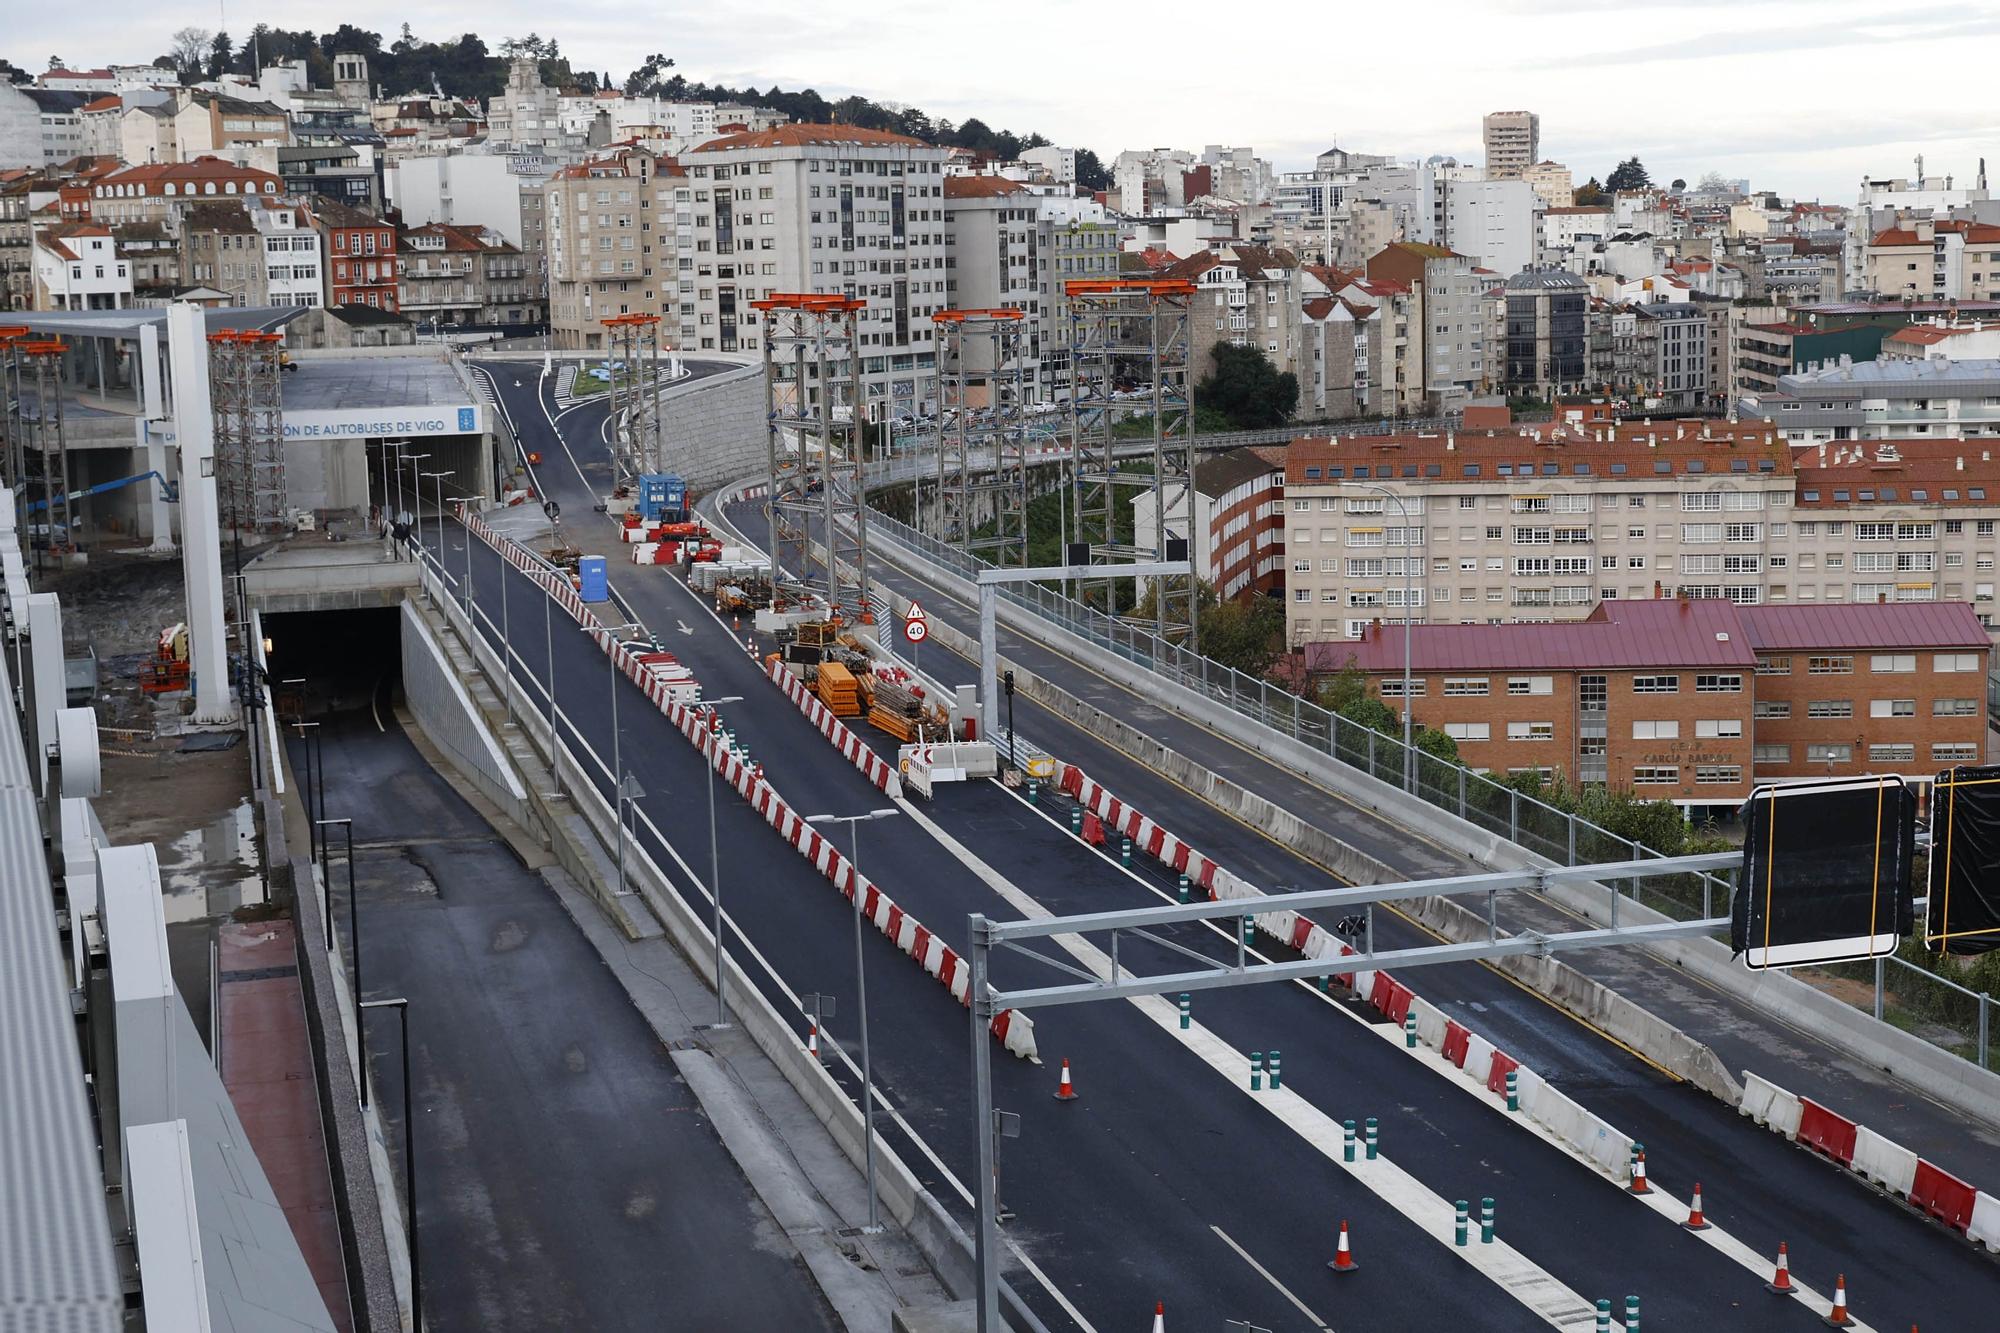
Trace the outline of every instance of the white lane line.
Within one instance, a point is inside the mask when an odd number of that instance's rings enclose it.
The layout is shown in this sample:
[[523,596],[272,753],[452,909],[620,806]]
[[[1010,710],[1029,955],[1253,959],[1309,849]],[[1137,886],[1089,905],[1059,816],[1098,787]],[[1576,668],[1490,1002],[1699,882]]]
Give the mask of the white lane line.
[[[1211,1068],[1231,1087],[1280,1121],[1329,1162],[1416,1224],[1431,1239],[1461,1259],[1554,1328],[1583,1330],[1595,1326],[1596,1306],[1502,1239],[1459,1247],[1454,1242],[1455,1206],[1385,1156],[1348,1163],[1342,1160],[1343,1127],[1291,1089],[1249,1092],[1250,1059],[1198,1022],[1182,1031],[1178,1005],[1162,996],[1128,997],[1128,1003]],[[1024,918],[1045,919],[1054,915],[928,817],[906,797],[896,797],[896,804]],[[1076,935],[1057,935],[1050,939],[1101,980],[1112,976],[1108,955]]]
[[1240,1256],[1247,1264],[1308,1318],[1321,1333],[1334,1333],[1330,1326],[1219,1226],[1211,1225],[1210,1230]]

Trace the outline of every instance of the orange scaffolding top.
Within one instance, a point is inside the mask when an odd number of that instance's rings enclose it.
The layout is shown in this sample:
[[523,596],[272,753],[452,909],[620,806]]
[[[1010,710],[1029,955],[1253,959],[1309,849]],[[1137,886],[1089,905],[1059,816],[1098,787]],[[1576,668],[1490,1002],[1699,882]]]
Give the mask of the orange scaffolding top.
[[1184,279],[1112,279],[1072,279],[1065,283],[1065,291],[1068,296],[1105,295],[1190,296],[1196,293],[1197,285]]
[[25,326],[0,326],[0,343],[10,342],[16,339],[26,338],[31,331]]
[[13,350],[29,355],[50,355],[59,354],[67,350],[67,345],[58,338],[18,342]]
[[1018,320],[1025,318],[1025,312],[1016,308],[962,309],[948,308],[935,311],[930,318],[935,322],[961,322],[968,319]]
[[762,310],[788,309],[811,313],[839,313],[865,310],[865,301],[833,294],[809,293],[780,293],[767,298],[756,300],[749,303],[753,309]]
[[603,319],[599,322],[609,327],[614,326],[642,326],[660,323],[661,317],[656,315],[638,314],[628,314]]
[[207,334],[207,340],[212,343],[243,343],[257,345],[267,345],[283,342],[283,335],[269,331],[246,329],[222,329]]

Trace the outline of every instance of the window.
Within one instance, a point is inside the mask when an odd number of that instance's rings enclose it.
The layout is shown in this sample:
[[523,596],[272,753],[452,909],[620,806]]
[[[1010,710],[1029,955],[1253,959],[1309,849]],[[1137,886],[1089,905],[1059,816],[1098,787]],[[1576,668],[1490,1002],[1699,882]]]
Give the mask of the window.
[[1757,675],[1789,675],[1791,671],[1791,659],[1787,657],[1759,658],[1755,669]]
[[1724,540],[1732,543],[1760,541],[1762,536],[1762,525],[1758,523],[1730,523],[1724,525]]
[[1868,758],[1870,762],[1907,762],[1915,759],[1915,746],[1909,743],[1883,743],[1868,745]]
[[1755,702],[1753,714],[1756,719],[1782,720],[1791,718],[1791,703],[1787,701],[1760,701]]
[[1758,744],[1753,747],[1753,762],[1758,765],[1786,764],[1790,762],[1790,746],[1786,744]]
[[1736,784],[1741,782],[1741,767],[1736,765],[1703,765],[1696,768],[1695,781],[1698,785],[1709,784]]
[[1968,763],[1977,762],[1979,755],[1979,745],[1973,742],[1948,742],[1946,743],[1933,743],[1931,747],[1931,758],[1933,762],[1948,763]]
[[1916,716],[1915,701],[1912,699],[1876,699],[1870,701],[1870,716],[1874,718],[1904,718]]
[[1947,717],[1976,716],[1979,710],[1979,700],[1975,698],[1938,698],[1933,701],[1933,716]]
[[1697,693],[1741,693],[1743,677],[1739,674],[1706,674],[1697,676]]
[[1915,654],[1873,654],[1870,659],[1870,671],[1877,674],[1907,673],[1915,672]]
[[1485,722],[1459,722],[1446,724],[1444,730],[1447,735],[1457,741],[1486,741],[1490,739],[1490,724]]
[[1635,786],[1646,785],[1679,785],[1679,766],[1655,766],[1638,766],[1634,768],[1632,781]]
[[1979,669],[1979,653],[1940,653],[1934,655],[1934,673],[1976,673]]
[[1547,695],[1552,694],[1553,679],[1549,676],[1530,676],[1508,678],[1507,692],[1511,696]]
[[1508,723],[1508,739],[1514,741],[1548,741],[1554,739],[1554,724],[1550,721],[1520,721]]
[[1852,745],[1847,743],[1826,743],[1824,744],[1808,744],[1806,754],[1806,762],[1811,763],[1848,763],[1852,761]]
[[1807,717],[1820,719],[1833,718],[1847,718],[1852,716],[1852,700],[1814,700],[1807,703]]
[[1678,693],[1678,675],[1648,675],[1632,677],[1632,692],[1636,694],[1659,694]]
[[[1714,543],[1722,540],[1723,525],[1712,523],[1681,524],[1681,542],[1686,543]],[[1644,530],[1636,530],[1635,536],[1644,537]]]
[[1488,678],[1445,678],[1443,685],[1443,694],[1448,697],[1485,696],[1490,693],[1490,682]]
[[1816,656],[1808,658],[1808,675],[1852,674],[1854,657],[1847,656]]
[[1718,511],[1722,508],[1722,497],[1720,492],[1710,491],[1683,493],[1680,498],[1683,512]]
[[1743,725],[1741,719],[1704,719],[1696,721],[1696,738],[1705,739],[1741,738],[1743,734]]
[[1632,724],[1632,738],[1636,740],[1648,740],[1679,739],[1679,724],[1677,720],[1635,720]]
[[[1381,683],[1380,692],[1383,697],[1402,697],[1404,681],[1399,677],[1394,678],[1385,678]],[[1423,696],[1427,690],[1427,679],[1420,677],[1415,677],[1409,682],[1411,697]]]

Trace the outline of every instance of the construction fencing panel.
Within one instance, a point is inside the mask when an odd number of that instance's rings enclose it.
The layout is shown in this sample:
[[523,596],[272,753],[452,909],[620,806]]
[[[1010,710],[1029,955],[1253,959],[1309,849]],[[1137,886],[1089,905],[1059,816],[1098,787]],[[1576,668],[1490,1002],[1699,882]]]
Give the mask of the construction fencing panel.
[[1933,789],[1933,829],[1924,940],[1931,951],[1954,955],[1975,955],[2000,946],[2000,767],[1958,767],[1937,775]]
[[1743,872],[1731,904],[1731,945],[1752,970],[1886,956],[1914,924],[1911,882],[1915,851],[1916,795],[1900,776],[1889,775],[1757,788],[1747,802]]

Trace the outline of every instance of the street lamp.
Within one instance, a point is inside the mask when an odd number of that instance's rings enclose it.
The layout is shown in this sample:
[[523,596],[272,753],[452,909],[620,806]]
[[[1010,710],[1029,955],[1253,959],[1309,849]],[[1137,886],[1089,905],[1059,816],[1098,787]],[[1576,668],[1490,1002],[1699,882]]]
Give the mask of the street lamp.
[[[417,483],[413,486],[414,494],[413,514],[419,561],[421,561],[422,539],[421,514],[421,470],[418,465],[432,455],[426,454],[403,454],[399,452],[399,464],[409,464],[418,478]],[[400,504],[400,471],[398,477],[399,500]]]
[[1415,766],[1412,739],[1412,596],[1411,571],[1414,547],[1409,513],[1402,497],[1388,488],[1375,484],[1349,482],[1344,488],[1370,491],[1383,496],[1395,505],[1402,522],[1404,535],[1403,671],[1402,702],[1402,738],[1404,749],[1403,765],[1406,790],[1415,790]]
[[865,1163],[868,1197],[868,1232],[880,1231],[874,1161],[873,1096],[865,979],[865,957],[863,949],[861,872],[858,854],[858,823],[898,815],[897,808],[879,808],[860,815],[842,816],[827,814],[809,816],[806,822],[817,824],[846,823],[850,829],[851,847],[850,856],[854,869],[853,913],[857,967],[857,985],[862,1062]]
[[625,773],[617,785],[615,815],[617,822],[617,871],[618,877],[617,892],[622,897],[626,891],[625,853],[626,837],[625,812],[627,807],[646,797],[645,790],[630,773]]
[[[469,522],[462,519],[462,527],[464,531],[464,547],[466,559],[466,574],[464,588],[464,596],[466,612],[469,624],[472,617],[472,536],[469,526]],[[469,506],[473,501],[472,497],[452,496],[449,503]],[[440,483],[440,499],[441,509],[445,502]],[[442,550],[443,538],[441,534],[440,541]],[[442,535],[442,519],[439,527]]]
[[[596,624],[578,625],[579,631],[593,636],[601,634],[605,636],[607,659],[610,670],[612,739],[614,752],[611,771],[614,787],[622,771],[622,762],[620,756],[621,745],[618,721],[617,686],[619,675],[615,655],[611,650],[614,634],[644,628],[634,623],[628,623],[614,628]],[[555,692],[551,680],[551,696]]]
[[710,770],[708,788],[709,819],[711,839],[711,889],[715,959],[715,983],[717,998],[716,1028],[728,1028],[725,992],[723,914],[720,898],[719,869],[719,847],[717,835],[715,792],[720,780],[716,752],[721,742],[722,731],[719,718],[714,711],[718,706],[742,701],[743,696],[727,696],[703,701],[711,713],[704,750]]
[[[361,1015],[356,1027],[365,1029],[366,1011],[381,1008],[394,1008],[398,1013],[402,1066],[402,1086],[405,1169],[405,1205],[408,1217],[408,1239],[412,1302],[412,1329],[422,1330],[422,1289],[415,1186],[414,1125],[412,1106],[411,1066],[406,996],[361,1002],[356,998]],[[366,1078],[364,1065],[363,1091],[365,1100]]]

